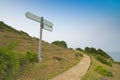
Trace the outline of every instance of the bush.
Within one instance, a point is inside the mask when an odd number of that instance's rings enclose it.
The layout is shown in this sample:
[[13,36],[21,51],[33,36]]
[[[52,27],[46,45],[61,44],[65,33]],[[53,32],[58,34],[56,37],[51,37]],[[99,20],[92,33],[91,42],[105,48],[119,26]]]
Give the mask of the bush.
[[55,45],[56,45],[60,47],[67,48],[67,43],[64,41],[55,41],[51,43]]
[[105,76],[107,75],[107,71],[104,67],[100,66],[98,66],[95,68],[95,72],[96,71],[101,74]]
[[81,50],[83,49],[79,48],[74,49],[76,50],[83,51]]
[[89,49],[89,47],[85,47],[85,51],[88,52],[89,52],[90,47]]
[[108,54],[101,49],[98,49],[97,51],[97,55],[98,54],[104,57],[104,58],[111,59],[112,59]]
[[9,26],[3,22],[0,21],[0,31],[1,29],[14,32],[18,32],[18,31],[14,29],[10,26]]
[[38,58],[37,54],[32,51],[27,51],[26,56],[26,57],[28,61],[29,62],[33,62],[31,63],[36,62],[38,61]]
[[120,62],[113,62],[115,63],[120,65]]
[[75,56],[78,57],[80,56],[83,57],[83,54],[79,52],[75,52]]
[[17,55],[19,59],[19,63],[21,67],[22,66],[26,64],[27,64],[27,59],[25,54],[18,53],[15,55]]
[[93,48],[85,47],[85,51],[88,53],[96,54],[97,52],[97,50],[96,49],[92,47]]
[[100,55],[97,55],[96,58],[97,60],[104,64],[109,65],[107,66],[112,66],[112,63]]
[[113,61],[112,57],[110,56],[105,52],[101,49],[96,50],[95,48],[91,47],[92,48],[86,47],[85,50],[88,54],[96,55],[100,55],[104,57],[105,58],[109,59],[109,60]]
[[112,72],[108,71],[102,66],[98,66],[95,68],[95,72],[96,71],[102,75],[112,77],[113,76]]
[[18,43],[19,42],[14,42],[5,47],[0,47],[0,80],[12,80],[17,76],[18,72],[19,71],[21,66],[26,64],[28,62],[33,62],[31,63],[36,62],[38,61],[38,59],[37,54],[32,51],[27,51],[25,56],[25,54],[15,53],[12,51]]
[[0,80],[12,80],[12,77],[15,76],[19,67],[19,61],[16,55],[14,54],[16,53],[11,52],[8,48],[4,47],[0,47]]

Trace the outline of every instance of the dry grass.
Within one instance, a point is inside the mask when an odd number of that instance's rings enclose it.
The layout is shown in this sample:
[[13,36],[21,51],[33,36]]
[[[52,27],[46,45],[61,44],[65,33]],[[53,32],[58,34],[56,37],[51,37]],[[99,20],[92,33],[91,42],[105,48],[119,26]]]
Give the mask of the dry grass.
[[[74,51],[67,49],[62,48],[48,43],[43,41],[42,46],[43,46],[42,49],[43,52],[42,53],[43,61],[41,63],[37,63],[25,65],[21,68],[20,72],[16,78],[18,80],[48,80],[48,79],[53,77],[58,74],[65,71],[66,70],[79,62],[82,57],[78,56],[80,57],[75,56]],[[11,31],[3,30],[4,31],[0,31],[0,46],[5,46],[11,43],[11,42],[18,41],[19,43],[18,45],[14,50],[16,53],[25,54],[27,50],[28,51],[31,50],[37,53],[38,51],[38,39],[29,37],[22,34],[16,33]]]
[[[111,67],[101,63],[98,61],[92,56],[91,55],[91,60],[92,62],[90,67],[87,73],[88,74],[85,74],[81,80],[120,80],[120,65],[116,64],[113,63],[113,66]],[[100,74],[95,71],[96,66],[102,66],[109,71],[111,71],[113,73],[113,77],[110,77],[104,76]]]

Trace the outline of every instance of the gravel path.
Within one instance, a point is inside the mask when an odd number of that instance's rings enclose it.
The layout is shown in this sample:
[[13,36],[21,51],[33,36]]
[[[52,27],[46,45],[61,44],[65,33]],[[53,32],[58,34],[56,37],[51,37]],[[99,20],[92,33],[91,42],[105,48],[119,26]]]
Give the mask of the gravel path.
[[80,80],[82,77],[87,71],[90,65],[90,60],[89,56],[88,56],[84,54],[84,56],[79,63],[65,72],[64,72],[57,76],[52,79],[49,80]]

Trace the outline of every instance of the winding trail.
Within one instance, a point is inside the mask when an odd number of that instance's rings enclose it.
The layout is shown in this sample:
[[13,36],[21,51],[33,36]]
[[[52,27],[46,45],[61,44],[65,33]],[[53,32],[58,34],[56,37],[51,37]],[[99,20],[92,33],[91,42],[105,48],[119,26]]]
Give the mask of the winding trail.
[[80,80],[85,73],[86,73],[89,68],[90,64],[90,57],[84,54],[84,56],[79,63],[65,72],[64,72],[57,76],[52,79],[49,80]]

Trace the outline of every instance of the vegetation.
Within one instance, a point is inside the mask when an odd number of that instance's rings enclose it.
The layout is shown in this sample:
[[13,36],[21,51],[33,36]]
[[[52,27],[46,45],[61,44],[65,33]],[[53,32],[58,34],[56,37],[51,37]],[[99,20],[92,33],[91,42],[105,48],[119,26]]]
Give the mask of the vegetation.
[[112,66],[112,63],[108,60],[104,58],[104,57],[100,55],[96,55],[96,59],[102,63],[108,65],[108,66]]
[[[120,78],[120,65],[113,63],[113,62],[112,58],[108,55],[104,51],[100,49],[96,50],[97,49],[93,48],[92,49],[88,47],[84,50],[86,51],[78,51],[80,50],[79,47],[76,51],[56,46],[57,45],[50,44],[44,41],[42,41],[42,55],[43,59],[41,63],[38,63],[37,61],[38,43],[38,38],[33,38],[23,32],[18,31],[7,25],[2,22],[0,22],[0,80],[47,80],[65,71],[71,67],[79,62],[82,57],[82,54],[80,53],[85,53],[91,57],[91,65],[87,73],[82,79],[83,80],[119,80]],[[109,61],[112,65],[111,67],[109,63]]]
[[31,51],[27,51],[26,57],[28,61],[29,62],[33,62],[31,63],[38,62],[38,56],[35,52]]
[[96,71],[102,75],[112,77],[113,76],[112,72],[108,71],[102,66],[98,66],[95,68],[95,72]]
[[101,49],[98,49],[97,52],[99,54],[105,58],[112,60],[113,60],[112,57],[111,57],[105,52]]
[[1,20],[0,22],[0,31],[8,31],[16,33],[18,33],[27,37],[30,37],[26,32],[22,31],[18,31],[10,26],[9,26],[3,22]]
[[51,43],[55,45],[56,45],[60,47],[67,48],[67,43],[64,41],[55,41]]
[[97,60],[96,59],[94,56],[91,56],[91,60],[92,62],[90,67],[88,71],[83,77],[81,80],[119,80],[120,78],[120,74],[119,76],[120,68],[119,70],[120,65],[112,63],[113,64],[112,68],[111,66],[108,66],[102,63]]
[[87,54],[91,54],[93,56],[99,61],[104,64],[109,65],[107,66],[112,66],[113,59],[105,52],[101,49],[96,50],[96,49],[92,47],[93,48],[86,47],[85,50]]
[[98,52],[97,51],[96,49],[92,47],[93,48],[85,47],[85,51],[88,53],[94,54]]
[[17,56],[16,57],[15,53],[11,52],[8,48],[0,47],[0,80],[12,80],[11,77],[11,76],[15,76],[16,74],[16,72],[18,69],[19,64]]
[[120,78],[120,74],[119,76],[120,68],[119,70],[120,65],[115,63],[112,58],[108,55],[107,54],[107,53],[100,49],[96,50],[96,49],[92,47],[93,48],[86,47],[85,49],[85,53],[89,55],[91,59],[91,64],[89,69],[87,73],[83,76],[81,80],[119,80]]
[[120,65],[120,62],[113,62],[115,63]]
[[74,50],[83,51],[83,49],[79,48],[77,48]]
[[111,59],[112,59],[108,54],[101,49],[96,50],[95,48],[91,47],[92,48],[86,47],[85,50],[87,53],[90,53],[94,55],[94,54],[98,54],[104,57],[104,58]]
[[16,30],[12,28],[12,27],[5,24],[4,22],[0,21],[0,26],[1,32],[4,28],[4,30],[16,32]]
[[75,51],[75,56],[79,57],[79,56],[83,57],[83,54],[82,53],[77,51],[76,53]]
[[41,63],[38,63],[37,60],[38,59],[37,55],[38,49],[38,40],[39,42],[38,38],[33,38],[23,32],[19,31],[18,31],[7,25],[2,22],[0,24],[0,80],[47,80],[65,71],[73,66],[79,62],[81,58],[81,56],[75,56],[75,51],[68,49],[56,46],[57,45],[49,44],[48,42],[42,41],[42,56],[43,58]]
[[[18,73],[19,69],[22,65],[23,63],[26,64],[28,60],[30,62],[28,63],[33,63],[37,61],[38,58],[37,57],[36,53],[28,51],[27,52],[26,56],[23,57],[22,55],[16,54],[16,53],[12,51],[17,45],[17,42],[14,42],[9,45],[5,47],[0,47],[0,66],[1,64],[0,69],[0,80],[13,80],[13,79]],[[20,56],[22,56],[22,59],[24,58],[24,62],[22,61]]]

